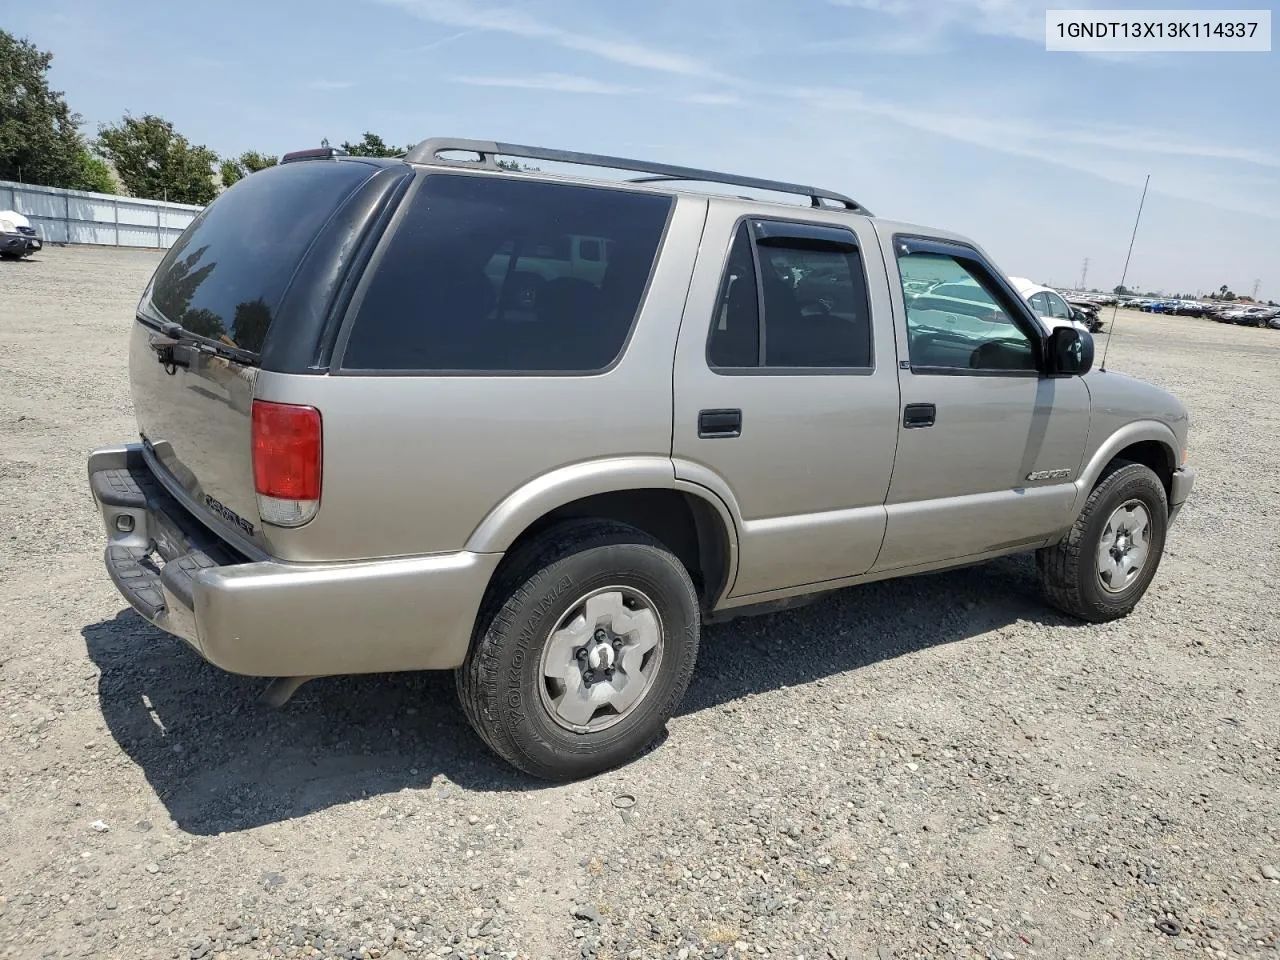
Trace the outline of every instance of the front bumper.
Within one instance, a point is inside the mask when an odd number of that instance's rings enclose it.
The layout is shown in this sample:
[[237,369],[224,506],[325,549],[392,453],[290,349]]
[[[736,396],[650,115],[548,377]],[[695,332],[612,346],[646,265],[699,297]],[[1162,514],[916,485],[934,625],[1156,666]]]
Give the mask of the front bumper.
[[0,253],[20,255],[33,251],[39,251],[42,247],[42,243],[38,238],[19,233],[5,233],[0,235]]
[[307,563],[248,559],[225,544],[170,494],[144,461],[140,444],[93,452],[89,459],[90,488],[103,517],[107,532],[106,567],[121,594],[139,614],[156,626],[186,641],[206,660],[232,673],[272,677],[308,677],[357,673],[454,668],[464,660],[481,598],[502,555],[467,552],[359,562]]
[[1192,467],[1184,466],[1173,473],[1169,501],[1169,520],[1171,524],[1175,519],[1188,498],[1194,485],[1197,471]]

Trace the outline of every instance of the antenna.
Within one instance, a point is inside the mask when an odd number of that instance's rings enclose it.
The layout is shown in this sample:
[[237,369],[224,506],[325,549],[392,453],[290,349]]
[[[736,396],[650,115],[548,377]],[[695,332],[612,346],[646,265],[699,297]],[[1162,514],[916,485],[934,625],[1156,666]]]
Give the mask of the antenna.
[[[1150,180],[1150,174],[1148,174],[1144,183],[1144,187],[1141,198],[1121,279],[1120,286],[1124,287],[1134,244]],[[1113,315],[1101,363],[1099,367],[1100,372],[1106,372],[1106,358],[1111,343],[1114,337],[1116,316],[1118,312],[1119,304],[1118,299],[1113,311]]]

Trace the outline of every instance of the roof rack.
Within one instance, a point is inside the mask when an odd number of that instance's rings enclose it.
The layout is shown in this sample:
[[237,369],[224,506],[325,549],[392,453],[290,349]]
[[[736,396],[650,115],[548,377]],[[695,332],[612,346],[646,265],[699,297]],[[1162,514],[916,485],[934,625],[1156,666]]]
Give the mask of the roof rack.
[[[452,165],[498,169],[496,156],[503,156],[632,171],[649,175],[629,182],[685,181],[722,184],[809,197],[811,207],[824,207],[823,200],[841,205],[844,209],[871,216],[870,211],[847,196],[820,188],[679,166],[608,156],[532,146],[486,141],[446,138],[433,138],[422,141],[408,152],[405,158],[410,163],[444,163]],[[477,154],[478,160],[442,158],[441,153],[462,152]]]

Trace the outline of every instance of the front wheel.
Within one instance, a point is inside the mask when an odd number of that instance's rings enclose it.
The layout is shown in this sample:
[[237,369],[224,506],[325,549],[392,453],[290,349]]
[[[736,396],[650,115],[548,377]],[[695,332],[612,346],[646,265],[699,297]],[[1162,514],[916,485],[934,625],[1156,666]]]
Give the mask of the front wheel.
[[561,781],[586,777],[626,762],[652,742],[683,699],[696,660],[700,620],[697,596],[687,571],[678,559],[655,540],[635,528],[612,522],[582,521],[554,529],[512,557],[486,603],[471,650],[456,675],[459,698],[471,725],[494,752],[520,770],[543,779]]
[[1091,622],[1105,622],[1127,616],[1141,599],[1155,575],[1162,555],[1168,524],[1168,503],[1164,486],[1153,471],[1141,464],[1118,462],[1110,466],[1094,488],[1070,532],[1059,544],[1036,551],[1037,571],[1043,592],[1051,604],[1064,612]]

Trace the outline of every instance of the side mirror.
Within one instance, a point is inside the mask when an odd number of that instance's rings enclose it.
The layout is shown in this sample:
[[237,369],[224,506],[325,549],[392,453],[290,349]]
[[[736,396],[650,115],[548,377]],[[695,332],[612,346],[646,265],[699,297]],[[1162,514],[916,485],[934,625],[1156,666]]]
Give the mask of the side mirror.
[[1094,341],[1091,334],[1080,330],[1071,325],[1053,328],[1048,340],[1048,356],[1051,373],[1062,375],[1083,375],[1091,369],[1094,361]]

